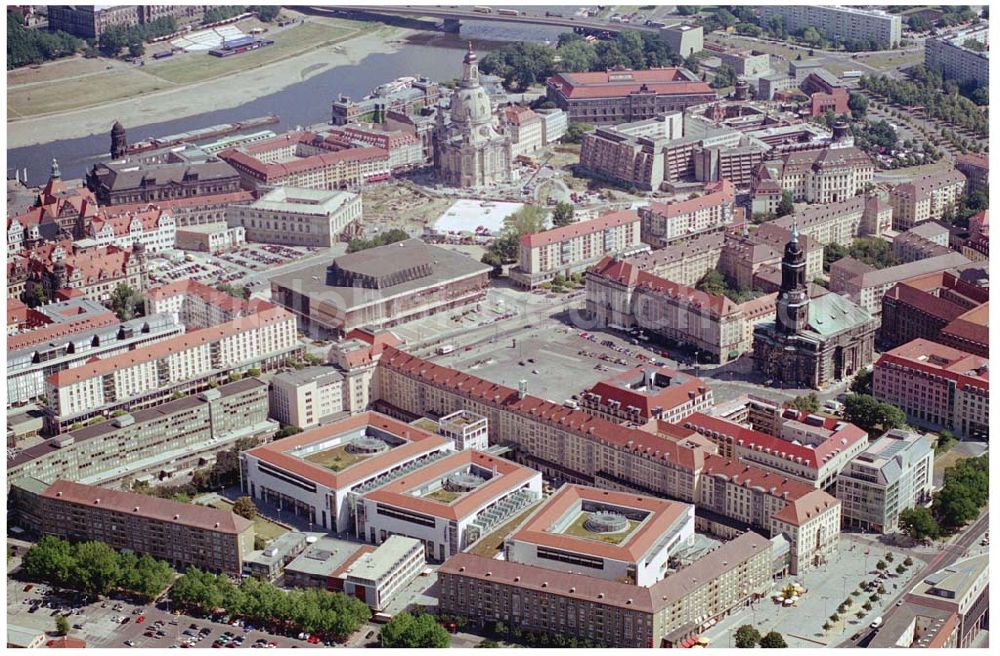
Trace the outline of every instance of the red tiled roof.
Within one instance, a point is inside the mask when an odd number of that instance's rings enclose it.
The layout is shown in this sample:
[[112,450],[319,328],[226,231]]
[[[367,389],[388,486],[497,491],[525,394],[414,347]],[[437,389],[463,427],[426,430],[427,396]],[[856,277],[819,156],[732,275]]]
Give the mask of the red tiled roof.
[[7,338],[7,352],[15,351],[39,344],[55,340],[61,337],[66,337],[84,331],[118,324],[119,320],[113,312],[108,311],[103,313],[91,314],[80,320],[52,324],[35,329],[28,332],[20,333]]
[[520,241],[521,245],[533,248],[565,241],[579,236],[592,234],[606,229],[640,221],[638,214],[634,211],[620,211],[606,214],[591,220],[581,221],[562,227],[522,236]]
[[159,359],[173,353],[181,352],[200,345],[208,344],[245,331],[259,328],[267,324],[288,320],[293,316],[281,307],[272,306],[263,308],[253,314],[236,318],[226,323],[195,330],[134,350],[91,362],[85,365],[59,371],[49,376],[45,381],[57,387],[68,385],[113,372],[120,369]]
[[801,526],[817,516],[840,504],[840,501],[821,489],[812,489],[810,492],[793,500],[783,508],[772,516],[773,519],[787,523],[794,526]]
[[[536,476],[537,472],[529,468],[499,457],[473,450],[456,451],[448,456],[410,473],[368,493],[365,497],[377,502],[435,517],[456,521],[460,521],[474,514],[495,500],[514,492]],[[434,481],[465,465],[475,465],[494,472],[494,476],[475,489],[464,494],[451,504],[412,494],[416,488]]]
[[[571,484],[564,485],[521,525],[511,537],[514,540],[547,546],[571,552],[584,552],[589,555],[616,560],[635,562],[642,558],[678,519],[686,515],[690,506],[686,504],[632,493],[606,490]],[[585,500],[619,507],[644,510],[651,514],[624,542],[616,545],[563,533],[552,532],[552,527],[576,505]]]
[[668,203],[650,202],[648,208],[651,213],[670,218],[695,212],[722,204],[733,202],[735,197],[732,183],[727,180],[708,183],[704,188],[705,194],[699,197],[678,202]]
[[702,476],[720,476],[734,484],[749,488],[758,487],[776,497],[794,500],[805,496],[817,490],[812,485],[759,467],[745,461],[728,459],[714,454],[705,455],[705,462],[702,472]]
[[987,302],[966,312],[942,329],[941,333],[942,337],[952,337],[958,340],[971,342],[988,348],[989,340],[989,303]]
[[[249,302],[238,298],[192,279],[185,279],[149,290],[146,295],[148,299],[154,302],[160,302],[179,295],[188,295],[195,296],[207,303],[220,308],[227,313],[234,313],[241,309],[249,311]],[[274,307],[271,303],[262,302],[266,304],[260,307]]]
[[726,296],[719,294],[710,294],[654,275],[648,272],[639,270],[634,263],[624,260],[617,260],[611,256],[607,256],[588,271],[588,275],[594,275],[652,293],[663,294],[673,298],[686,299],[689,305],[706,309],[719,318],[738,311],[738,306]]
[[[679,406],[698,400],[708,392],[708,387],[701,379],[663,366],[641,365],[633,369],[626,371],[611,378],[597,383],[585,392],[601,396],[600,406],[605,406],[612,400],[620,402],[621,408],[636,407],[644,418],[650,418],[654,408],[659,407],[666,413]],[[671,378],[671,385],[648,392],[643,392],[630,388],[629,384],[643,378],[645,371]],[[682,378],[682,383],[675,382],[678,377]]]
[[892,364],[909,369],[919,371],[934,376],[940,376],[955,381],[959,386],[966,385],[985,390],[989,390],[988,359],[983,357],[965,352],[955,348],[930,341],[921,337],[884,353],[877,362],[875,367],[881,367]]
[[238,534],[252,526],[252,522],[231,512],[197,504],[189,504],[136,493],[87,485],[67,480],[56,480],[40,496],[78,505],[95,506],[120,513],[133,514],[150,519],[224,533]]
[[[402,462],[414,459],[442,447],[451,441],[446,438],[375,412],[364,412],[334,423],[314,428],[280,440],[251,449],[245,453],[262,461],[321,484],[331,489],[343,489],[388,470]],[[387,451],[365,459],[338,472],[288,453],[305,445],[326,440],[353,432],[368,426],[384,430],[407,441]]]
[[106,224],[111,226],[114,235],[121,236],[129,233],[133,221],[138,220],[141,224],[144,232],[155,230],[159,227],[160,220],[164,216],[170,217],[169,213],[158,207],[150,207],[136,212],[111,209],[116,206],[105,206],[102,210],[100,218],[95,218],[92,223],[92,233],[96,235]]
[[514,105],[510,105],[504,109],[507,120],[514,124],[519,125],[526,123],[533,120],[540,120],[540,116],[528,107]]
[[154,208],[166,210],[180,209],[190,207],[199,207],[217,205],[222,206],[251,201],[255,198],[251,191],[240,191],[220,194],[209,194],[183,198],[159,200],[154,202],[146,202],[127,204],[109,205],[101,206],[105,212],[119,214],[129,212],[136,212]]

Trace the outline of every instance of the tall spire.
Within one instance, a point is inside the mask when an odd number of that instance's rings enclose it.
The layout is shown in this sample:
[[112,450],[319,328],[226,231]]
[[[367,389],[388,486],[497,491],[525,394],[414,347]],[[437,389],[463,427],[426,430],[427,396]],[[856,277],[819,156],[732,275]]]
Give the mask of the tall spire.
[[797,224],[797,221],[793,220],[792,227],[791,238],[791,242],[797,244],[799,240],[799,232]]
[[51,173],[50,177],[54,179],[61,179],[61,174],[57,160],[53,158],[51,166]]

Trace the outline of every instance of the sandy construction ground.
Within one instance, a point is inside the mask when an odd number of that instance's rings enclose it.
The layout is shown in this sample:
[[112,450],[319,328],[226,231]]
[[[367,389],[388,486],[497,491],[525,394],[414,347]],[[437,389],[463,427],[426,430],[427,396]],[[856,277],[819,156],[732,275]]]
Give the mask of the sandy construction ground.
[[[231,71],[230,67],[243,57],[242,65],[255,66],[254,55],[267,55],[268,49],[221,61],[220,76],[224,76],[225,84],[219,84],[219,76],[188,84],[183,83],[204,74],[181,60],[151,64],[141,68],[115,62],[110,70],[87,63],[63,62],[71,73],[61,81],[52,80],[59,72],[44,67],[8,80],[7,148],[15,148],[101,133],[107,130],[108,116],[113,115],[127,125],[137,126],[192,116],[210,111],[234,107],[275,92],[337,66],[356,64],[371,54],[395,52],[398,42],[411,32],[398,28],[357,23],[357,37],[344,28],[345,21],[331,21],[328,38],[321,39],[312,23],[324,23],[330,19],[309,18],[306,24],[294,29],[309,30],[310,42],[297,50],[289,48],[280,51],[286,58],[244,70]],[[25,114],[58,106],[57,93],[64,98],[68,87],[83,98],[78,102],[91,106],[37,116],[19,118],[21,106]],[[120,88],[126,88],[133,97],[121,98]],[[43,80],[50,84],[37,84]]]

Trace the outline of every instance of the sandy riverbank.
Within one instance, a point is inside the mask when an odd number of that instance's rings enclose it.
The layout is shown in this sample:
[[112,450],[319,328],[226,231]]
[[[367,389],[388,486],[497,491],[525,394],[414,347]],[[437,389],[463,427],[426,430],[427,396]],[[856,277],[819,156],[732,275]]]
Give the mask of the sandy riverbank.
[[225,76],[224,80],[216,79],[83,109],[7,122],[7,149],[16,148],[103,133],[108,130],[110,115],[131,128],[191,116],[215,110],[231,108],[278,91],[338,66],[357,64],[371,54],[391,54],[399,48],[398,41],[407,37],[413,31],[381,25],[374,31],[257,68]]

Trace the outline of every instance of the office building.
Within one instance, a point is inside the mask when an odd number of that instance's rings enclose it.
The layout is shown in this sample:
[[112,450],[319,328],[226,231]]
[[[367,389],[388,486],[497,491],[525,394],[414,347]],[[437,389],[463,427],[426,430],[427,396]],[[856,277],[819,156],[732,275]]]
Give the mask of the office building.
[[191,567],[233,575],[241,573],[243,556],[252,550],[255,536],[254,523],[227,511],[196,504],[183,503],[141,494],[109,489],[62,480],[50,484],[34,479],[20,479],[12,484],[11,493],[19,520],[31,531],[39,535],[52,535],[70,541],[100,540],[114,549],[149,555],[181,568]]
[[192,251],[216,254],[239,249],[246,244],[246,231],[242,226],[230,227],[224,222],[193,225],[176,229],[175,236],[175,245],[178,250]]
[[512,519],[542,497],[542,474],[522,465],[474,449],[454,452],[363,493],[357,501],[356,532],[359,537],[374,544],[382,544],[391,535],[401,535],[418,539],[424,544],[426,559],[440,562],[470,547],[479,540]]
[[899,514],[906,509],[925,505],[930,501],[933,488],[933,471],[934,457],[933,440],[931,436],[895,429],[888,432],[851,460],[836,479],[836,496],[841,501],[843,527],[879,533],[891,533],[898,530]]
[[329,363],[335,366],[344,378],[344,410],[353,415],[366,411],[371,400],[370,391],[375,368],[385,348],[398,346],[403,342],[390,330],[362,327],[349,332],[343,339],[332,347],[328,356]]
[[88,359],[109,357],[167,339],[184,333],[184,326],[170,314],[153,314],[121,323],[114,314],[88,298],[77,298],[72,300],[40,306],[33,312],[47,319],[53,317],[57,319],[40,327],[7,336],[7,406],[23,404],[38,398],[45,393],[45,379],[56,372],[85,364]]
[[864,191],[873,181],[875,164],[866,153],[854,147],[849,147],[787,152],[776,159],[763,162],[756,170],[753,183],[753,213],[775,213],[783,192],[789,192],[794,202],[805,202],[825,205],[852,198]]
[[650,202],[647,206],[640,209],[642,241],[656,248],[664,246],[675,240],[688,238],[701,232],[723,230],[732,225],[734,218],[734,207],[735,195],[734,186],[727,180],[705,184],[703,193],[694,198],[668,203]]
[[847,462],[867,447],[867,434],[857,426],[843,421],[786,408],[781,410],[776,422],[777,430],[771,433],[762,432],[725,419],[700,412],[692,414],[680,421],[682,425],[707,437],[717,446],[719,455],[732,459],[751,463],[758,467],[799,480],[822,490],[833,491],[837,475]]
[[587,312],[597,325],[626,329],[637,327],[652,335],[689,345],[715,362],[724,363],[739,356],[746,346],[743,339],[743,315],[738,304],[721,294],[711,294],[652,275],[628,261],[606,257],[586,273]]
[[272,418],[284,425],[288,425],[303,429],[320,424],[344,411],[344,395],[343,376],[335,367],[325,366],[315,366],[278,374],[271,379],[269,395]]
[[424,545],[418,540],[397,535],[392,535],[376,549],[362,554],[348,566],[344,573],[343,592],[365,602],[376,612],[384,610],[397,593],[422,573],[425,565]]
[[965,153],[957,156],[955,160],[955,168],[965,175],[967,179],[967,189],[970,194],[988,187],[989,158],[987,154],[979,153]]
[[[959,648],[974,647],[981,632],[988,629],[989,613],[989,558],[988,553],[960,560],[927,576],[909,591],[904,597],[906,607],[916,610],[917,614],[923,616],[939,613],[954,615],[954,625],[946,619],[941,633],[947,635],[954,630],[951,646]],[[917,646],[925,646],[922,637],[934,638],[933,633],[916,639]],[[895,634],[891,631],[885,638],[890,638]]]
[[667,562],[684,547],[689,546],[694,534],[694,506],[651,497],[567,484],[546,500],[504,542],[504,560],[556,571],[649,587],[669,575]]
[[378,147],[346,145],[337,135],[326,135],[304,131],[284,133],[272,139],[222,151],[218,156],[236,171],[243,187],[252,190],[281,186],[323,190],[357,189],[389,179],[391,173],[388,151]]
[[343,191],[328,191],[321,189],[303,189],[284,186],[268,191],[251,203],[231,206],[228,215],[229,226],[243,226],[248,241],[289,245],[327,248],[351,237],[360,235],[362,222],[362,195]]
[[440,589],[439,604],[442,613],[466,617],[473,626],[488,627],[500,622],[531,631],[589,640],[598,645],[639,648],[678,645],[697,636],[701,630],[734,610],[766,595],[771,583],[772,569],[771,542],[756,533],[746,532],[686,567],[648,587],[546,569],[527,564],[464,553],[450,558],[438,571]]
[[21,477],[32,477],[48,482],[62,479],[97,485],[127,487],[130,482],[168,484],[186,480],[194,470],[211,467],[218,452],[232,448],[239,441],[271,436],[280,427],[268,418],[267,385],[256,378],[245,378],[203,392],[168,401],[153,408],[137,409],[100,423],[76,428],[28,447],[10,450],[7,462],[8,481]]
[[416,470],[449,454],[453,448],[451,440],[377,413],[366,412],[333,423],[315,428],[241,453],[242,489],[252,498],[279,505],[297,517],[305,517],[318,529],[341,533],[352,530],[355,525],[357,507],[363,494],[399,477],[407,476]]
[[126,28],[134,27],[140,23],[140,7],[135,5],[106,6],[108,5],[93,6],[75,5],[70,6],[56,5],[48,5],[48,29],[62,31],[84,39],[98,39],[104,31],[111,27]]
[[542,122],[543,144],[548,145],[560,141],[565,134],[568,127],[568,116],[563,110],[555,108],[549,109],[539,109],[534,111],[541,118]]
[[762,5],[760,15],[762,23],[769,24],[775,18],[781,18],[785,33],[794,33],[810,26],[815,28],[824,38],[844,42],[864,42],[877,45],[877,49],[889,49],[899,45],[902,32],[902,19],[899,15],[891,14],[881,10],[867,10],[840,6],[800,5]]
[[410,169],[423,163],[422,143],[412,132],[402,129],[386,129],[370,124],[355,123],[331,130],[330,135],[338,138],[346,145],[351,146],[380,148],[388,153],[390,170],[394,173]]
[[414,115],[422,108],[435,106],[441,97],[441,88],[439,84],[424,76],[405,76],[376,87],[368,97],[355,101],[342,93],[332,104],[332,124],[339,126],[370,122],[382,122],[389,114]]
[[443,417],[438,421],[437,432],[442,435],[453,440],[455,449],[459,451],[470,449],[484,451],[488,449],[488,418],[466,410],[459,410]]
[[625,123],[650,119],[662,114],[681,110],[692,105],[699,105],[716,99],[717,93],[692,73],[682,68],[654,68],[647,70],[621,70],[557,74],[546,81],[547,97],[568,114],[570,121],[590,123],[601,125]]
[[[808,206],[789,215],[762,224],[759,229],[772,230],[771,225],[790,231],[793,225],[797,227],[800,234],[812,239],[822,245],[833,244],[848,246],[852,244],[855,238],[863,236],[879,236],[892,229],[892,206],[876,194],[851,197],[838,201]],[[787,240],[777,247],[780,249]]]
[[928,70],[940,71],[946,80],[954,80],[960,83],[974,82],[981,87],[988,85],[989,77],[989,27],[985,22],[966,30],[962,30],[938,37],[926,38],[924,45],[924,64]]
[[305,267],[274,277],[271,282],[272,298],[296,316],[303,331],[323,337],[345,335],[358,327],[390,328],[416,319],[478,303],[484,298],[491,268],[461,253],[427,244],[417,239],[404,241],[334,258],[332,264],[322,263]]
[[85,422],[121,409],[139,409],[156,406],[174,394],[203,390],[229,377],[230,372],[240,373],[253,369],[268,370],[282,365],[302,348],[297,339],[294,317],[280,308],[263,302],[258,312],[222,324],[193,330],[181,335],[103,359],[94,359],[76,367],[53,373],[45,380],[49,427],[54,432],[60,432],[78,422]]
[[848,297],[867,312],[875,316],[881,313],[883,296],[890,289],[897,284],[920,275],[954,270],[970,263],[969,259],[956,252],[946,254],[881,269],[864,266],[856,273],[845,275],[835,275],[833,268],[843,262],[842,266],[851,264],[851,260],[844,258],[835,263],[831,269],[830,282],[830,290]]
[[[957,327],[979,314],[974,311],[988,303],[989,297],[988,289],[967,282],[954,272],[940,271],[922,275],[918,274],[891,287],[882,298],[882,318],[879,340],[891,348],[899,346],[918,338],[940,343],[947,342],[941,331],[953,324]],[[982,327],[984,332],[980,337],[986,337],[984,323]],[[985,357],[988,353],[978,353]]]
[[951,230],[938,222],[927,221],[919,224],[893,238],[892,245],[893,255],[902,262],[911,262],[947,254],[952,251],[948,245]]
[[518,265],[512,268],[510,275],[512,280],[523,287],[531,289],[560,275],[566,277],[583,271],[607,255],[632,254],[642,249],[639,215],[633,211],[620,211],[606,214],[594,219],[579,221],[569,225],[522,236],[520,242],[520,257]]
[[957,210],[965,191],[966,177],[955,168],[947,171],[920,176],[912,181],[897,185],[890,191],[889,199],[893,209],[893,227],[900,231],[907,230],[924,221],[941,221],[945,214]]
[[904,411],[910,425],[936,431],[949,431],[962,439],[989,439],[989,393],[988,362],[986,358],[923,339],[916,339],[883,354],[875,365],[872,386],[873,394],[878,400],[890,403]]
[[234,192],[197,195],[189,197],[143,202],[108,205],[104,209],[114,213],[140,212],[154,208],[170,212],[173,215],[177,228],[210,224],[226,223],[230,205],[251,203],[255,197],[252,191],[240,190]]
[[589,414],[615,422],[642,425],[654,419],[675,423],[694,412],[703,412],[714,405],[712,390],[699,378],[663,366],[644,365],[598,382],[581,395],[579,403],[581,409]]
[[695,53],[701,52],[704,48],[704,28],[699,25],[692,25],[682,24],[673,26],[664,27],[660,28],[660,34],[669,47],[671,52],[675,53],[682,57],[686,58]]

